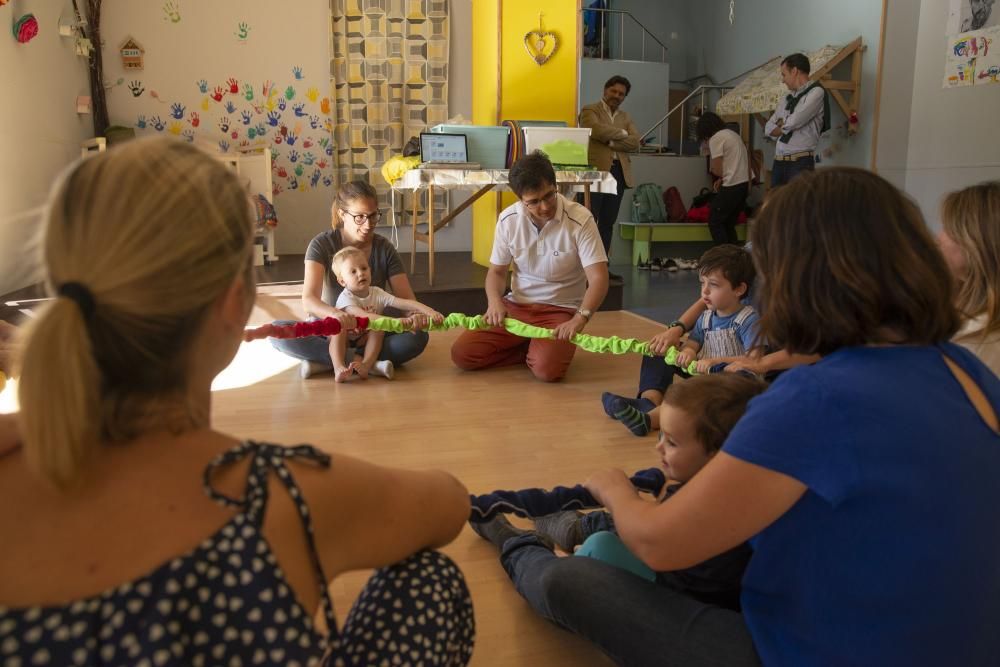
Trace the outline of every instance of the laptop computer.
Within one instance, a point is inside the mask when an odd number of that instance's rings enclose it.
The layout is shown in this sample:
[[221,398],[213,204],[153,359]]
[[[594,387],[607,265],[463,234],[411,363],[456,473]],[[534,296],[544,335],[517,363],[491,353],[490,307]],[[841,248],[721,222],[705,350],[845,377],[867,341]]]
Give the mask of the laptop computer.
[[468,170],[480,170],[480,164],[468,162],[467,136],[463,134],[429,133],[420,133],[421,162],[420,168],[459,169]]

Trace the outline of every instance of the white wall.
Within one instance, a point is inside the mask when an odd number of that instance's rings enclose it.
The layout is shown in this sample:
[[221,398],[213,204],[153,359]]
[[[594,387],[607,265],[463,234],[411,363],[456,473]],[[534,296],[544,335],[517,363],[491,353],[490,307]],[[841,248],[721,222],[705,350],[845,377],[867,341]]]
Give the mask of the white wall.
[[[86,61],[75,55],[72,39],[58,36],[59,16],[72,17],[72,4],[68,0],[42,1],[10,3],[0,9],[0,25],[4,26],[0,40],[0,88],[5,91],[5,101],[0,107],[0,141],[3,147],[3,156],[0,160],[0,295],[30,284],[38,277],[33,272],[37,262],[34,255],[24,253],[39,225],[37,217],[24,217],[25,212],[39,207],[44,201],[55,177],[62,169],[80,155],[80,142],[93,135],[92,116],[76,114],[76,96],[90,94]],[[27,44],[19,44],[11,37],[10,26],[20,15],[29,12],[36,16],[40,27],[39,35]]]
[[1000,179],[1000,134],[997,130],[997,120],[1000,116],[1000,84],[943,89],[946,39],[945,30],[949,0],[922,0],[920,6],[909,129],[905,189],[916,199],[932,227],[938,224],[940,199],[948,192],[986,180]]
[[920,13],[920,2],[912,0],[888,0],[887,21],[884,46],[882,87],[879,105],[879,122],[875,168],[879,174],[901,189],[905,189],[908,155],[914,79],[914,64],[916,55],[918,26]]

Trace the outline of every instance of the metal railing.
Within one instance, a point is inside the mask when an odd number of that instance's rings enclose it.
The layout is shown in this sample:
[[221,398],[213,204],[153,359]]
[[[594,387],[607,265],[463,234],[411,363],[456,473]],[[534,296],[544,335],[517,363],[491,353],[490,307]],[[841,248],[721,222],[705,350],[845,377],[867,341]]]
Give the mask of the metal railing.
[[700,85],[692,91],[682,100],[672,108],[656,123],[640,136],[640,143],[656,130],[657,134],[657,144],[662,150],[666,148],[663,142],[663,126],[673,114],[679,113],[680,117],[677,155],[685,155],[685,140],[688,136],[685,118],[688,102],[697,96],[700,96],[700,108],[706,111],[706,94],[711,95],[713,91],[718,91],[720,95],[732,89],[734,86],[718,85]]
[[[619,10],[600,8],[589,9],[585,8],[580,10],[583,14],[580,20],[585,20],[587,12],[594,12],[599,14],[600,40],[598,59],[613,59],[624,60],[625,38],[624,40],[626,19],[630,19],[641,31],[640,60],[644,62],[658,62],[654,61],[647,61],[645,56],[647,36],[655,45],[651,44],[651,49],[658,45],[660,52],[660,62],[666,62],[667,47],[637,19],[628,10]],[[612,42],[606,39],[609,33],[615,29],[614,22],[616,22],[619,36],[618,45],[618,59],[611,51]],[[605,58],[605,47],[606,43],[608,47],[608,54]]]

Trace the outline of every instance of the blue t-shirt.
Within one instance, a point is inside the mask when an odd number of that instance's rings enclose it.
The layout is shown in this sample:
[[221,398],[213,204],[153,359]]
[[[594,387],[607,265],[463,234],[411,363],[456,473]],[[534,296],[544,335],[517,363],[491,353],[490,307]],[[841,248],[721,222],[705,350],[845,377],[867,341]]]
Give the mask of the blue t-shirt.
[[[756,648],[764,665],[879,665],[996,665],[1000,657],[1000,524],[1000,439],[983,421],[935,347],[842,348],[813,365],[788,370],[762,395],[754,399],[722,448],[730,455],[798,479],[809,488],[792,508],[751,540],[754,552],[743,580],[742,608]],[[941,346],[974,379],[1000,414],[1000,381],[972,355],[956,345]]]
[[750,351],[755,345],[758,331],[759,315],[755,310],[738,325],[736,321],[743,308],[728,316],[722,316],[712,311],[710,323],[707,330],[704,324],[704,314],[699,317],[689,335],[689,339],[703,346],[706,330],[714,331],[735,328],[737,336],[742,343],[745,351]]

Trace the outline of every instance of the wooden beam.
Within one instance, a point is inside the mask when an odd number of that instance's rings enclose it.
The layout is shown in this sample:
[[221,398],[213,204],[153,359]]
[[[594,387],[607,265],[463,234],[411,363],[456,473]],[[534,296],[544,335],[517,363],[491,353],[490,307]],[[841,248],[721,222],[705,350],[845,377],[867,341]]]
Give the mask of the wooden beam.
[[876,79],[871,146],[872,145],[870,168],[872,171],[877,173],[877,148],[880,118],[880,107],[884,59],[887,15],[888,0],[882,0],[882,7],[879,44]]
[[830,90],[829,92],[846,117],[850,117],[851,110],[847,102],[847,101],[839,90]]
[[860,36],[844,47],[829,61],[819,70],[811,74],[810,79],[815,80],[819,79],[825,76],[833,69],[842,62],[850,55],[862,46],[861,36]]
[[858,83],[850,80],[843,80],[825,79],[826,78],[820,80],[822,86],[828,90],[843,90],[854,91],[859,87]]

